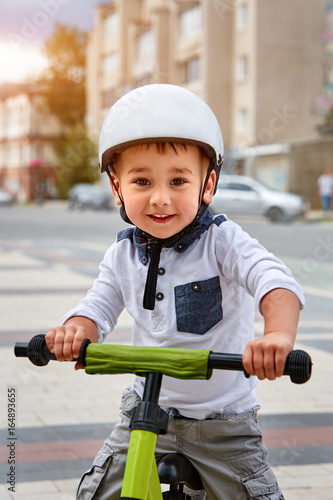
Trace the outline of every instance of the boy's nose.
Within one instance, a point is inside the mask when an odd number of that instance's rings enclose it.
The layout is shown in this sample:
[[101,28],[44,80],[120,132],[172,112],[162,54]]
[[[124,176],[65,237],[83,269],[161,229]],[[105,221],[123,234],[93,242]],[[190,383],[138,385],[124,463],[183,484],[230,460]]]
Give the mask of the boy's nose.
[[167,189],[165,188],[160,187],[156,187],[151,194],[150,200],[150,204],[154,206],[166,206],[170,204],[170,197]]

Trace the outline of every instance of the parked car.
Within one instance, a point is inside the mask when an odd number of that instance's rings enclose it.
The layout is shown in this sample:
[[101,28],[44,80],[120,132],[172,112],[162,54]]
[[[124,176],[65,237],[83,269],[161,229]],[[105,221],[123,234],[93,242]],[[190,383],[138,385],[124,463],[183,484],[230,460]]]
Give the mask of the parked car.
[[74,186],[68,193],[68,205],[70,209],[78,208],[82,210],[86,208],[101,209],[109,209],[113,207],[112,200],[112,194],[107,192],[102,186],[86,183],[79,183]]
[[8,206],[14,203],[15,199],[15,197],[10,193],[6,191],[2,188],[0,188],[0,205],[4,205]]
[[223,175],[218,184],[217,191],[210,206],[212,211],[216,213],[251,215],[258,215],[267,217],[272,221],[285,221],[304,216],[311,206],[299,195],[277,191],[269,188],[260,182],[249,177],[238,175]]

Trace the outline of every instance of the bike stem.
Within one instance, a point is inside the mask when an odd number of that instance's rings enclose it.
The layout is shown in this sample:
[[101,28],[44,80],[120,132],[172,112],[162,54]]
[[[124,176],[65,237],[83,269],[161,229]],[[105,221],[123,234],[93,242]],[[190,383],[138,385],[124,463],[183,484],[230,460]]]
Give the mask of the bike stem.
[[143,396],[142,401],[152,402],[157,404],[159,399],[160,392],[162,381],[162,374],[157,372],[150,372],[152,373],[147,373]]
[[167,433],[168,419],[168,414],[158,406],[158,402],[162,381],[162,374],[157,372],[150,372],[146,374],[146,380],[142,400],[134,410],[131,420],[130,426],[131,430],[144,430],[152,432],[158,435]]

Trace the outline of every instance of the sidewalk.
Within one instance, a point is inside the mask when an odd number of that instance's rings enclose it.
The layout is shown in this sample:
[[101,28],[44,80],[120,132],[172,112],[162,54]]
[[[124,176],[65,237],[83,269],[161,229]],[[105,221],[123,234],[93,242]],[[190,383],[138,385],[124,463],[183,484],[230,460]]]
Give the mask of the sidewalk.
[[[0,253],[1,282],[0,287],[1,326],[0,331],[0,363],[4,382],[0,397],[1,404],[0,425],[0,469],[1,473],[0,500],[71,500],[75,498],[74,492],[81,474],[90,467],[92,459],[118,418],[118,406],[123,388],[134,380],[132,375],[108,377],[86,375],[83,371],[75,372],[72,364],[50,362],[47,367],[37,368],[25,359],[13,357],[14,341],[27,341],[36,333],[45,332],[51,324],[57,324],[63,312],[76,303],[91,283],[91,277],[76,272],[64,262],[51,264],[31,257],[23,250],[13,248]],[[286,376],[275,382],[264,381],[259,383],[257,392],[261,403],[260,421],[264,434],[264,441],[269,450],[270,458],[286,500],[326,500],[333,497],[333,388],[332,384],[333,344],[320,346],[320,336],[313,326],[302,322],[296,347],[309,351],[314,363],[312,379],[306,385],[294,386]],[[129,343],[131,322],[128,314],[122,314],[111,342]],[[15,398],[15,421],[9,418],[8,389]],[[333,340],[333,325],[322,325],[326,340]],[[14,468],[10,469],[9,458],[14,459]],[[261,331],[262,326],[258,317],[257,330]],[[8,427],[9,422],[15,422],[15,427]],[[7,483],[8,477],[13,483]]]

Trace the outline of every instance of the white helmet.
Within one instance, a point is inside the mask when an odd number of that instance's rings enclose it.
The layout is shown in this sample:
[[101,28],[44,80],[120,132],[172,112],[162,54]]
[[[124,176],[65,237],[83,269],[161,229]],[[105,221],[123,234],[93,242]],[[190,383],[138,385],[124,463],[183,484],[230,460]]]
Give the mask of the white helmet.
[[185,88],[168,84],[152,84],[132,90],[119,99],[111,108],[106,116],[101,131],[99,145],[99,158],[101,171],[107,171],[112,162],[113,155],[139,143],[160,142],[178,142],[197,145],[205,149],[218,176],[222,164],[224,151],[222,133],[216,117],[208,105],[199,97]]

